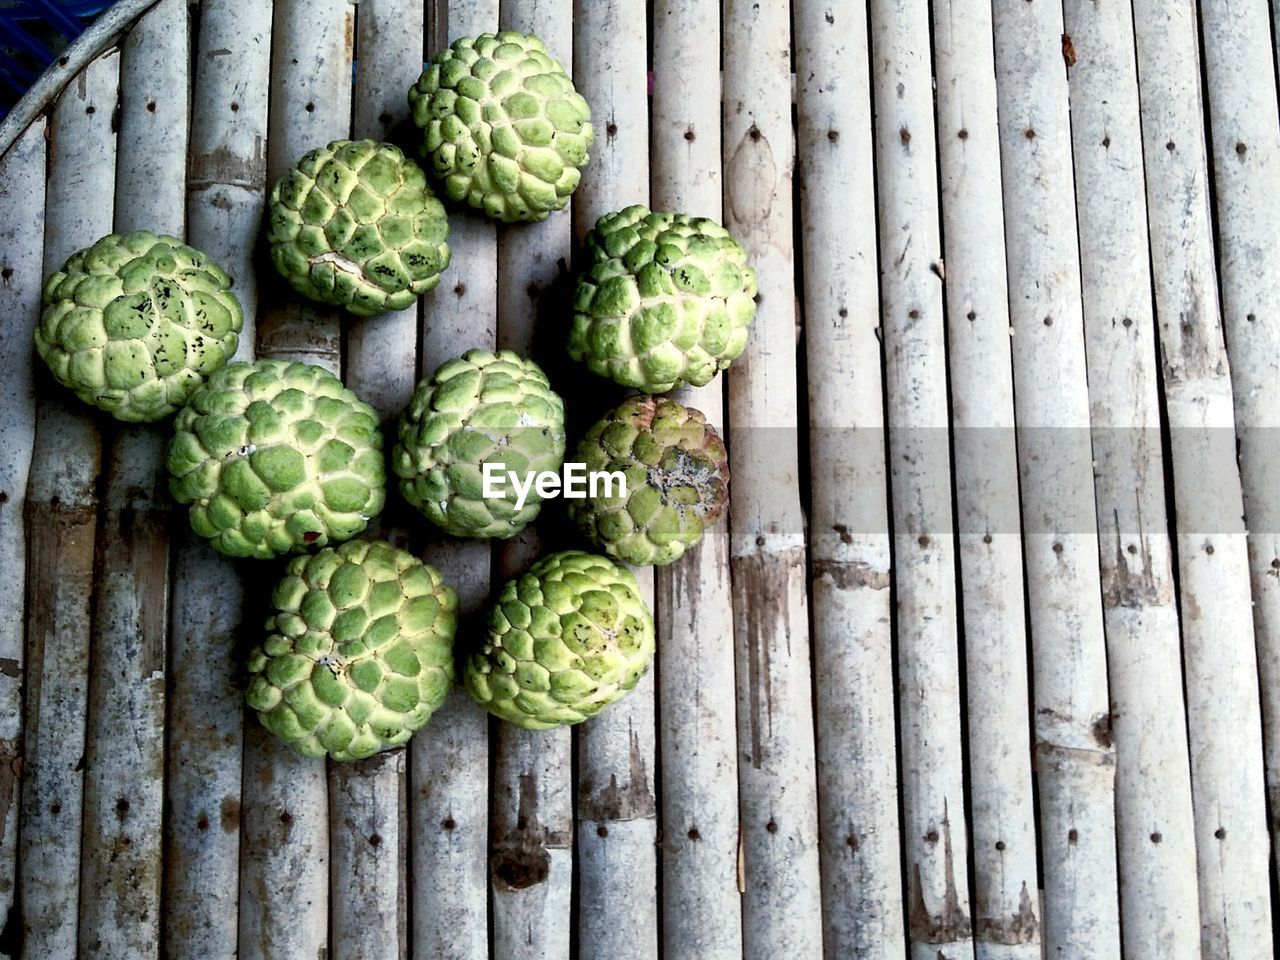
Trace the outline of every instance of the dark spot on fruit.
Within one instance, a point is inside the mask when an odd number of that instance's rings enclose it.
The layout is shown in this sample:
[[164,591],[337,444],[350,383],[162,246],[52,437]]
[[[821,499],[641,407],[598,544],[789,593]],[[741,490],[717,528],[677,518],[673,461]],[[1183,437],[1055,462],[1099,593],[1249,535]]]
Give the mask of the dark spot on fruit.
[[311,543],[317,540],[320,535],[318,531],[307,531],[303,536],[304,542]]

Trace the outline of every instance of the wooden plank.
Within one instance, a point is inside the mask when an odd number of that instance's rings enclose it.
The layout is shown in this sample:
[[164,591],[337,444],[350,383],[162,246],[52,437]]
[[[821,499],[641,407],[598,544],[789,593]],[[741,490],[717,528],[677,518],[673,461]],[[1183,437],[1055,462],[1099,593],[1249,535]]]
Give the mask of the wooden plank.
[[737,665],[740,808],[745,865],[744,952],[747,958],[818,957],[822,949],[814,735],[812,712],[804,532],[798,493],[798,431],[795,351],[796,329],[792,219],[793,134],[788,90],[790,22],[788,2],[764,0],[755,4],[729,2],[723,9],[724,66],[723,141],[725,226],[743,243],[759,277],[759,309],[746,351],[727,374],[731,454],[732,564]]
[[[443,960],[483,960],[489,956],[488,903],[489,768],[477,759],[488,755],[489,717],[458,687],[433,718],[430,729],[410,742],[411,873],[416,878],[435,878],[413,885],[413,956]],[[473,347],[494,349],[497,312],[497,254],[495,225],[477,214],[458,213],[450,216],[451,267],[438,288],[423,298],[422,375],[428,375],[441,363]],[[459,593],[460,640],[469,629],[477,629],[489,596],[492,549],[487,541],[446,541],[442,536],[427,551],[426,558]],[[435,11],[428,10],[428,51],[433,55],[450,40],[496,29],[498,0],[448,3],[434,0]]]
[[877,115],[875,137],[878,168],[888,171],[880,182],[881,301],[884,332],[897,611],[899,732],[901,747],[904,860],[908,941],[912,958],[973,957],[967,873],[963,866],[968,848],[963,798],[963,747],[960,740],[960,699],[950,454],[945,438],[948,423],[932,83],[928,54],[928,19],[921,5],[891,0],[871,4],[873,82]]
[[[94,566],[102,444],[97,421],[76,397],[41,374],[36,417],[36,444],[27,499],[30,524],[23,796],[20,878],[26,953],[30,957],[60,957],[76,955],[84,786],[85,718],[87,703]],[[90,64],[62,95],[52,114],[44,242],[44,275],[59,269],[72,254],[112,230],[114,181],[101,173],[115,168],[116,136],[113,121],[119,78],[119,55],[113,51]]]
[[[106,482],[95,607],[88,711],[80,917],[80,951],[90,956],[160,956],[164,787],[170,502],[163,462],[165,432],[149,425],[120,428],[112,438]],[[115,230],[121,233],[142,229],[183,237],[190,95],[189,13],[185,0],[162,0],[137,22],[123,46],[120,65],[121,102],[115,200]]]
[[1041,941],[1028,700],[1020,694],[1028,685],[1026,621],[1023,608],[1022,538],[1018,534],[1019,494],[1004,241],[995,77],[990,4],[978,0],[948,0],[933,9],[945,271],[945,297],[955,465],[956,498],[968,706],[968,748],[974,859],[974,951],[978,960],[1039,960]]
[[0,569],[7,571],[0,585],[0,916],[9,917],[17,887],[23,738],[24,637],[27,614],[24,594],[27,574],[27,490],[35,438],[35,372],[37,361],[29,338],[22,335],[38,324],[43,276],[42,257],[46,166],[45,119],[38,119],[0,161],[0,302],[0,316],[7,317],[15,335],[0,337]]
[[1156,4],[1135,0],[1134,11],[1153,279],[1171,449],[1176,540],[1200,893],[1201,951],[1207,957],[1259,958],[1272,955],[1269,865],[1258,680],[1240,474],[1235,457],[1233,394],[1219,310],[1199,68],[1199,38],[1193,1]]
[[1062,11],[1051,3],[993,5],[1007,249],[1016,254],[1009,259],[1009,296],[1027,586],[1033,650],[1035,727],[1044,893],[1043,938],[1048,954],[1087,958],[1120,956],[1114,805],[1115,760],[1111,737],[1091,451],[1077,233],[1075,224],[1068,94],[1062,48]]
[[[171,593],[169,757],[167,795],[165,944],[168,955],[198,958],[226,957],[235,953],[238,935],[240,831],[244,710],[238,654],[241,631],[257,629],[256,615],[246,622],[245,583],[235,562],[218,554],[178,516],[173,527],[175,561]],[[216,0],[202,6],[196,59],[187,201],[188,240],[228,270],[246,319],[235,359],[253,357],[258,279],[250,261],[262,219],[271,19],[270,6],[242,0]]]
[[[579,876],[577,914],[578,943],[586,955],[641,960],[658,956],[656,762],[654,679],[651,671],[627,697],[578,729],[577,850]],[[590,105],[598,134],[581,185],[572,197],[575,232],[579,245],[598,217],[635,203],[648,204],[648,129],[646,13],[643,5],[620,0],[580,0],[575,4],[573,66],[576,87]],[[653,609],[654,569],[634,568],[642,600]],[[581,384],[585,408],[601,414],[605,405],[598,384]]]
[[1173,576],[1160,423],[1140,125],[1131,11],[1122,5],[1067,5],[1065,24],[1078,59],[1069,72],[1096,494],[1098,507],[1102,585],[1116,757],[1116,811],[1123,945],[1126,958],[1198,957],[1199,905],[1195,880],[1196,860],[1179,627]]
[[794,5],[796,61],[801,77],[797,92],[801,214],[812,502],[810,515],[820,817],[825,947],[827,955],[898,959],[905,954],[899,824],[890,591],[890,544],[885,453],[871,108],[866,3],[845,12],[808,0]]
[[[737,960],[742,952],[741,905],[737,872],[739,832],[734,651],[726,639],[734,632],[727,517],[676,565],[654,571],[659,655],[656,663],[659,709],[662,899],[662,953],[667,960]],[[684,0],[654,8],[652,43],[654,75],[650,140],[650,198],[654,208],[722,219],[719,64],[704,53],[720,43],[720,4],[715,0]],[[671,396],[703,412],[711,423],[724,430],[723,377],[702,387],[677,389]]]
[[1254,604],[1255,637],[1261,673],[1262,705],[1273,852],[1280,858],[1280,486],[1274,481],[1280,470],[1280,447],[1275,443],[1280,422],[1280,330],[1272,306],[1280,301],[1280,201],[1273,188],[1280,166],[1280,130],[1276,127],[1277,97],[1274,85],[1259,81],[1271,67],[1271,48],[1267,41],[1269,25],[1267,3],[1205,0],[1200,4],[1208,94],[1224,326],[1230,362]]
[[[308,960],[328,951],[330,856],[329,803],[325,764],[301,757],[252,720],[245,729],[245,745],[239,948],[241,960]],[[274,7],[267,171],[267,189],[309,150],[349,135],[355,10],[348,0],[323,0],[315,3],[281,0]],[[257,352],[260,357],[314,363],[339,374],[341,365],[341,329],[338,311],[293,296],[281,279],[274,278],[259,319]]]
[[[492,954],[561,960],[570,956],[573,855],[572,732],[566,728],[533,734],[502,723],[496,725],[491,817]],[[537,224],[519,224],[501,229],[498,235],[497,345],[527,356],[534,354],[534,323],[542,307],[542,297],[551,289],[569,262],[572,242],[571,216],[562,211]],[[507,0],[500,5],[501,27],[538,35],[552,56],[570,69],[573,53],[572,0]],[[536,524],[497,550],[498,584],[526,568],[542,551]]]

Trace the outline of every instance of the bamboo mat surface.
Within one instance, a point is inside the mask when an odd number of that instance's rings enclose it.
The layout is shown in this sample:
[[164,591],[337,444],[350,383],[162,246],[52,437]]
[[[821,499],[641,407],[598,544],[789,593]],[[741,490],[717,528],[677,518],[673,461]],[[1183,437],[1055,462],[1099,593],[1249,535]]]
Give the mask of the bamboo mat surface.
[[[633,0],[126,0],[38,83],[0,143],[0,957],[282,960],[1120,960],[1267,960],[1276,956],[1276,836],[1280,829],[1280,139],[1272,8],[1266,0]],[[634,203],[718,219],[744,244],[759,276],[758,312],[745,355],[712,383],[676,394],[723,429],[731,454],[730,517],[673,566],[636,571],[657,623],[657,661],[635,692],[586,725],[535,734],[493,721],[459,689],[408,746],[349,764],[303,759],[265,732],[243,705],[243,652],[261,636],[268,588],[284,564],[223,559],[192,533],[169,497],[161,460],[166,428],[118,425],[54,385],[31,348],[44,277],[104,233],[144,229],[183,236],[227,268],[247,318],[238,356],[302,360],[328,367],[393,425],[419,378],[466,349],[507,347],[540,360],[566,399],[573,436],[622,395],[564,357],[568,281],[596,217]],[[265,192],[304,152],[338,138],[389,139],[417,153],[406,95],[426,60],[454,39],[502,27],[539,35],[591,105],[597,138],[571,207],[536,225],[498,226],[473,212],[450,211],[452,262],[439,287],[411,308],[362,321],[292,296],[262,253]],[[541,553],[575,543],[559,508],[510,543],[448,540],[399,504],[372,531],[434,563],[459,593],[465,643],[497,588]]]

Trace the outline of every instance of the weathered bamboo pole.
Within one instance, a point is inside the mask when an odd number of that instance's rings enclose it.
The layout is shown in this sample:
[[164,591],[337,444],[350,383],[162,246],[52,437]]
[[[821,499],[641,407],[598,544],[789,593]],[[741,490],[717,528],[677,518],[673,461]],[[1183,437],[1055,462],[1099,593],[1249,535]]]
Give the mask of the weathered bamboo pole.
[[[656,762],[654,679],[651,671],[623,701],[579,728],[577,810],[578,899],[577,910],[578,943],[585,955],[641,960],[658,956]],[[580,0],[575,4],[573,70],[577,88],[591,106],[598,133],[582,183],[572,199],[575,234],[580,243],[599,216],[635,203],[648,204],[648,128],[646,11],[644,5],[622,0]],[[635,569],[643,601],[653,607],[654,570]]]
[[1031,762],[1026,635],[1014,406],[995,79],[990,4],[979,0],[942,0],[933,9],[947,322],[968,706],[968,747],[974,859],[973,930],[977,960],[1038,960],[1042,955]]
[[23,736],[24,637],[26,621],[27,531],[25,513],[35,433],[35,359],[32,347],[22,333],[38,324],[43,278],[43,240],[46,163],[45,120],[40,118],[24,133],[16,145],[0,159],[0,263],[4,283],[0,287],[0,313],[18,334],[0,339],[0,568],[7,572],[0,585],[0,914],[7,917],[15,899],[18,876],[18,842],[21,801],[21,763]]
[[1273,188],[1280,173],[1280,129],[1276,124],[1277,100],[1275,85],[1263,81],[1271,66],[1267,3],[1203,0],[1200,6],[1209,98],[1224,327],[1230,361],[1253,595],[1256,646],[1259,660],[1273,851],[1280,858],[1280,486],[1275,482],[1280,470],[1280,330],[1273,306],[1280,301],[1280,199]]
[[[241,960],[310,959],[328,950],[329,894],[329,808],[325,764],[298,756],[252,720],[246,725],[245,743],[239,949]],[[274,9],[266,189],[307,151],[335,139],[345,139],[349,133],[355,9],[347,0],[278,0]],[[261,276],[267,308],[259,316],[257,355],[278,359],[316,363],[336,373],[340,370],[341,329],[337,311],[310,304],[285,291],[283,281],[270,273]]]
[[806,0],[795,5],[801,235],[803,239],[805,340],[808,369],[815,684],[825,949],[828,956],[887,959],[905,955],[899,825],[890,588],[890,542],[885,451],[869,53],[865,2],[844,11]]
[[[729,522],[726,518],[675,566],[655,571],[658,640],[657,673],[661,780],[662,952],[666,960],[738,960],[742,951],[741,910],[737,864],[739,836],[734,664],[732,595],[729,566]],[[650,140],[650,196],[654,208],[722,219],[719,63],[705,51],[720,47],[720,5],[718,0],[684,0],[654,7],[652,42],[654,75]],[[723,377],[700,388],[682,388],[672,396],[703,412],[712,423],[723,429]]]
[[878,123],[875,132],[880,204],[881,291],[885,349],[896,588],[901,752],[908,937],[913,958],[973,957],[966,860],[968,848],[964,808],[957,622],[940,257],[941,253],[927,9],[901,0],[878,0],[871,4],[873,81]]
[[[238,676],[237,646],[242,630],[259,626],[245,621],[245,588],[240,569],[191,531],[185,517],[176,517],[173,526],[175,560],[171,596],[169,750],[167,793],[165,943],[169,956],[218,958],[233,955],[237,944],[244,706]],[[228,270],[246,318],[235,359],[253,357],[258,282],[251,263],[263,206],[271,18],[270,6],[242,0],[213,0],[202,7],[195,69],[187,205],[188,240]]]
[[1083,296],[1103,598],[1116,755],[1116,815],[1124,956],[1144,960],[1187,960],[1199,956],[1199,905],[1195,880],[1196,856],[1179,632],[1164,481],[1148,241],[1132,13],[1124,4],[1067,4],[1065,25],[1078,57],[1069,74]]
[[[39,380],[35,447],[28,495],[29,563],[23,790],[19,892],[23,908],[24,956],[33,960],[76,955],[83,805],[85,726],[92,624],[91,605],[98,509],[97,487],[103,451],[97,421],[80,401],[51,380]],[[119,78],[119,54],[112,52],[89,64],[61,97],[52,114],[44,238],[44,276],[60,268],[71,254],[112,230],[114,181],[99,174],[115,168],[116,138],[113,121]]]
[[1202,956],[1209,958],[1259,958],[1272,956],[1266,813],[1258,681],[1240,475],[1236,459],[1232,389],[1219,309],[1198,60],[1199,41],[1193,0],[1164,3],[1134,0],[1134,13],[1153,276],[1172,460],[1182,632],[1199,877]]
[[[171,509],[163,463],[165,431],[152,426],[121,428],[113,437],[106,479],[89,687],[79,939],[82,954],[141,957],[160,955],[165,749],[166,656],[168,625],[169,526]],[[179,237],[184,235],[190,84],[189,15],[186,0],[162,0],[139,20],[124,43],[120,64],[121,96],[115,196],[115,229],[122,233],[144,228]]]
[[732,1],[723,8],[724,101],[722,105],[725,225],[744,245],[759,277],[759,309],[746,351],[728,374],[731,457],[732,563],[737,674],[740,810],[744,861],[744,955],[752,960],[818,957],[823,953],[815,753],[812,707],[804,525],[799,503],[795,293],[793,280],[792,185],[794,146],[789,92],[790,10],[785,0]]
[[[567,728],[532,734],[505,723],[496,725],[495,760],[492,788],[490,865],[493,917],[493,955],[564,960],[570,953],[573,850],[572,734]],[[567,211],[553,214],[539,224],[516,224],[498,233],[497,345],[530,356],[534,347],[534,325],[542,299],[569,261],[572,241],[571,218]],[[573,47],[572,1],[566,0],[506,0],[501,5],[501,27],[538,35],[556,59],[571,70]],[[518,574],[537,556],[541,543],[535,526],[499,549],[496,570],[499,581]]]
[[[414,878],[412,914],[413,957],[446,960],[487,960],[489,955],[487,862],[489,819],[488,718],[460,688],[453,689],[426,732],[410,742],[411,873]],[[429,375],[440,363],[472,348],[494,349],[497,311],[497,251],[495,226],[481,215],[461,214],[450,216],[451,271],[423,301],[422,366],[418,375]],[[490,592],[492,548],[488,541],[442,541],[430,546],[425,557],[459,593],[460,643],[472,639]],[[428,10],[428,52],[433,55],[451,40],[497,29],[498,0],[472,0],[450,3],[434,0],[435,14]]]
[[1115,849],[1114,778],[1099,571],[1077,236],[1075,224],[1068,95],[1063,51],[1061,6],[1040,3],[993,5],[1015,397],[1022,499],[1022,522],[1033,653],[1036,751],[1044,893],[1043,938],[1048,955],[1085,959],[1119,957],[1120,945]]

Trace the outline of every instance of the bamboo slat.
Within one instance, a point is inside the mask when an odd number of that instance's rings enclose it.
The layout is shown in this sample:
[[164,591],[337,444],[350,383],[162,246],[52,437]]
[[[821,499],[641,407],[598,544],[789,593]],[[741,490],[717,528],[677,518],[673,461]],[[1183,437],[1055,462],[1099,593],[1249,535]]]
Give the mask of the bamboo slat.
[[[656,759],[654,676],[652,670],[624,700],[579,728],[577,778],[578,948],[587,955],[636,960],[658,957]],[[600,216],[635,203],[648,204],[648,106],[646,86],[647,31],[644,6],[619,0],[580,0],[575,4],[573,72],[577,88],[591,106],[597,131],[589,165],[573,198],[574,232],[579,243]],[[635,569],[643,602],[653,607],[654,570]],[[589,385],[586,396],[599,396],[595,383]]]
[[881,280],[897,613],[899,730],[902,768],[903,837],[908,938],[913,959],[973,956],[966,861],[968,847],[963,798],[963,749],[960,737],[960,700],[951,504],[951,467],[948,448],[940,237],[926,10],[915,5],[892,0],[871,4],[873,78],[877,119],[875,134],[877,163],[886,173],[880,181],[880,244],[885,263]]
[[[245,734],[244,780],[239,949],[242,960],[310,959],[328,950],[330,859],[329,799],[325,765],[299,756],[251,720]],[[283,0],[274,6],[271,83],[267,151],[267,189],[309,150],[349,135],[355,9],[347,0],[323,0],[317,3]],[[265,308],[259,317],[257,352],[260,357],[314,363],[340,373],[341,332],[338,312],[291,296],[280,278],[268,272],[260,274]],[[298,69],[282,69],[279,65],[297,62]]]
[[[160,955],[168,620],[169,526],[171,509],[163,463],[165,430],[149,425],[119,428],[111,442],[100,532],[102,557],[94,600],[94,624],[86,742],[83,853],[80,899],[80,950],[87,955],[143,957]],[[138,21],[123,46],[120,64],[120,114],[115,196],[115,231],[146,229],[178,237],[184,236],[187,140],[190,111],[189,11],[184,0],[162,0]]]
[[933,8],[948,347],[968,708],[968,750],[974,859],[973,932],[977,960],[1018,960],[1042,956],[1027,698],[1011,695],[1028,687],[1022,539],[1018,534],[1019,498],[1001,186],[997,107],[990,6],[973,0],[950,0]]
[[1151,257],[1170,442],[1195,825],[1198,856],[1202,954],[1211,958],[1272,956],[1269,864],[1258,684],[1240,475],[1235,457],[1233,398],[1218,301],[1194,2],[1156,4],[1137,0],[1134,5]]
[[1044,891],[1043,938],[1048,955],[1096,959],[1120,956],[1115,845],[1114,774],[1098,555],[1076,223],[1071,213],[1074,202],[1068,97],[1061,8],[1050,4],[993,5],[1008,272],[1025,559],[1033,656],[1036,753]]
[[[411,740],[411,874],[417,881],[413,887],[413,957],[446,960],[482,960],[489,956],[487,860],[489,821],[488,716],[460,689],[455,689],[433,718],[428,734]],[[428,376],[439,364],[472,348],[494,349],[497,308],[497,258],[495,225],[479,215],[450,215],[451,266],[438,287],[424,298],[421,376]],[[459,645],[470,642],[479,628],[490,593],[492,546],[485,541],[447,541],[430,546],[425,557],[459,593]],[[434,55],[451,40],[497,29],[498,0],[452,3],[435,2],[440,16],[428,15],[428,55]],[[445,33],[432,26],[446,19]]]
[[1066,6],[1066,25],[1078,57],[1070,73],[1072,121],[1096,493],[1099,519],[1100,559],[1116,755],[1116,810],[1123,947],[1130,958],[1191,958],[1199,955],[1199,906],[1195,883],[1196,857],[1177,614],[1161,446],[1154,331],[1136,68],[1130,10],[1115,4]]
[[1280,470],[1280,327],[1271,309],[1280,299],[1280,279],[1272,268],[1280,254],[1280,203],[1272,187],[1280,170],[1280,129],[1276,124],[1277,98],[1275,86],[1260,79],[1269,76],[1271,53],[1267,4],[1254,1],[1238,3],[1204,0],[1200,6],[1208,96],[1224,325],[1231,372],[1252,585],[1256,644],[1261,674],[1263,728],[1273,853],[1279,854],[1280,822],[1280,486],[1274,481]]
[[[7,572],[0,585],[0,913],[8,918],[17,890],[22,761],[24,646],[26,616],[27,536],[25,510],[35,434],[35,357],[29,338],[19,336],[0,338],[0,568]],[[0,314],[19,325],[19,331],[32,329],[38,322],[42,284],[46,157],[45,122],[42,118],[25,131],[20,139],[0,161],[0,203],[13,212],[0,226]]]
[[[566,728],[531,734],[501,722],[496,728],[491,796],[490,877],[492,896],[492,951],[495,956],[517,955],[546,960],[568,958],[572,925],[573,839],[572,732]],[[526,356],[535,353],[535,320],[571,255],[572,227],[570,214],[562,211],[537,224],[516,224],[498,232],[497,344]],[[502,3],[500,27],[537,35],[546,44],[550,54],[572,72],[573,26],[571,0],[506,0]],[[536,524],[497,550],[495,588],[527,567],[542,551]]]
[[[238,937],[238,921],[244,704],[238,676],[241,631],[257,629],[256,614],[246,610],[244,571],[192,532],[181,513],[173,521],[175,559],[171,595],[169,755],[167,793],[165,947],[170,956],[217,958],[234,954]],[[258,282],[251,260],[263,210],[271,20],[271,7],[243,0],[205,3],[201,12],[195,65],[187,203],[188,241],[227,269],[246,318],[235,359],[253,357]]]
[[890,544],[884,440],[882,360],[866,3],[837,12],[819,1],[795,5],[800,197],[812,495],[811,539],[816,709],[825,950],[828,956],[899,958],[906,954],[902,903],[890,591]]
[[746,351],[727,374],[731,465],[732,566],[737,667],[740,813],[744,862],[744,955],[753,960],[786,956],[798,959],[821,956],[822,939],[816,786],[804,538],[798,483],[798,434],[792,198],[794,147],[790,95],[790,4],[777,0],[726,3],[723,13],[724,104],[722,110],[725,226],[743,243],[759,277],[759,307]]
[[[732,594],[729,569],[728,517],[675,565],[655,571],[655,611],[658,633],[657,679],[662,823],[660,829],[662,955],[668,960],[736,960],[742,953],[741,898],[738,888],[737,746],[736,740]],[[652,30],[654,81],[650,137],[650,194],[652,207],[722,219],[719,64],[704,51],[720,44],[720,4],[714,0],[687,0],[655,8]],[[671,396],[703,412],[718,429],[724,429],[723,380],[718,378],[701,388],[682,388]]]
[[[76,955],[84,786],[85,714],[87,705],[94,566],[102,446],[97,421],[73,395],[41,375],[36,415],[36,444],[27,499],[30,523],[23,794],[19,884],[23,913],[24,957],[35,958]],[[114,180],[103,182],[94,174],[115,168],[116,136],[112,118],[119,81],[119,55],[113,51],[89,64],[63,94],[53,112],[48,130],[52,145],[45,210],[44,277],[61,267],[71,254],[112,230]]]

